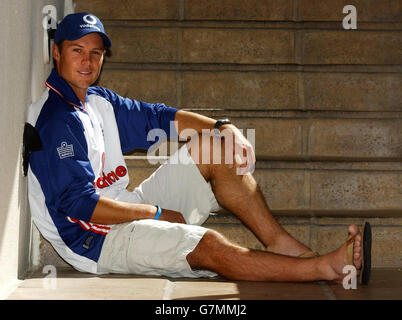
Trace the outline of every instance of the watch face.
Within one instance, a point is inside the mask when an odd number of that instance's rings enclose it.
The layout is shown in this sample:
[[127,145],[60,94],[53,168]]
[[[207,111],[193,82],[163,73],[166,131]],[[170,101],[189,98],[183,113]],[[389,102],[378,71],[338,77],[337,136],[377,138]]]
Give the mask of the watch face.
[[214,132],[215,136],[220,136],[220,131],[219,129],[222,125],[229,124],[231,123],[229,119],[220,119],[216,121],[214,128]]
[[231,123],[229,119],[219,119],[218,121],[217,119],[216,126],[216,127],[220,127],[220,126],[225,124],[229,124]]

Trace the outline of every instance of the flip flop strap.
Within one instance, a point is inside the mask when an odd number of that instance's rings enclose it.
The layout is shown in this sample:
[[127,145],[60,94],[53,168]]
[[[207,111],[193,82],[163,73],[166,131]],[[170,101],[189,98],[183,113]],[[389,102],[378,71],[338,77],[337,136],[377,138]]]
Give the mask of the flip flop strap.
[[319,257],[319,254],[316,252],[312,251],[308,251],[298,256],[300,258],[310,258]]

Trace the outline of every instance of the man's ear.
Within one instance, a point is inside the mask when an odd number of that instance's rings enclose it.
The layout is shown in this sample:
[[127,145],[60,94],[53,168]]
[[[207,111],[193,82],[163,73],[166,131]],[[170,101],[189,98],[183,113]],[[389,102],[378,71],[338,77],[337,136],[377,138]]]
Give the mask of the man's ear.
[[60,54],[61,56],[60,52],[59,47],[57,44],[53,44],[52,49],[52,55],[55,60],[58,61],[60,60]]

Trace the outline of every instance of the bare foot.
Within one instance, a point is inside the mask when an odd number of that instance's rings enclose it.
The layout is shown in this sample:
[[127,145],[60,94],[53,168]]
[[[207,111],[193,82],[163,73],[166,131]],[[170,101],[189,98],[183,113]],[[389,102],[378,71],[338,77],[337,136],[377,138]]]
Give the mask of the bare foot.
[[[343,272],[343,268],[348,264],[347,257],[347,243],[345,242],[341,247],[329,254],[323,257],[327,263],[327,267],[325,269],[328,280],[333,280],[338,282],[342,281],[345,275]],[[360,232],[359,227],[355,225],[350,225],[348,229],[350,235],[354,238],[353,253],[353,264],[358,271],[362,266],[361,245],[362,238]]]

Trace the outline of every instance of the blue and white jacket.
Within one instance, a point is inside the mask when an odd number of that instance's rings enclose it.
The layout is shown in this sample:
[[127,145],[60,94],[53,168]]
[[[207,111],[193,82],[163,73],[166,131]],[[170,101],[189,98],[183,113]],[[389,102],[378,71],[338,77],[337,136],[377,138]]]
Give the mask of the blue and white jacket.
[[40,137],[42,144],[42,150],[31,153],[29,159],[28,184],[29,202],[33,219],[40,232],[53,246],[60,256],[78,270],[97,274],[97,263],[105,237],[110,227],[89,222],[100,195],[105,195],[114,198],[127,187],[129,180],[127,168],[122,154],[135,149],[148,149],[154,142],[147,141],[147,133],[154,128],[163,129],[169,136],[170,122],[174,120],[177,109],[160,104],[151,104],[121,97],[112,91],[101,87],[89,87],[84,106],[67,83],[53,70],[46,82],[47,89],[38,101],[29,107],[27,122],[34,126]]

